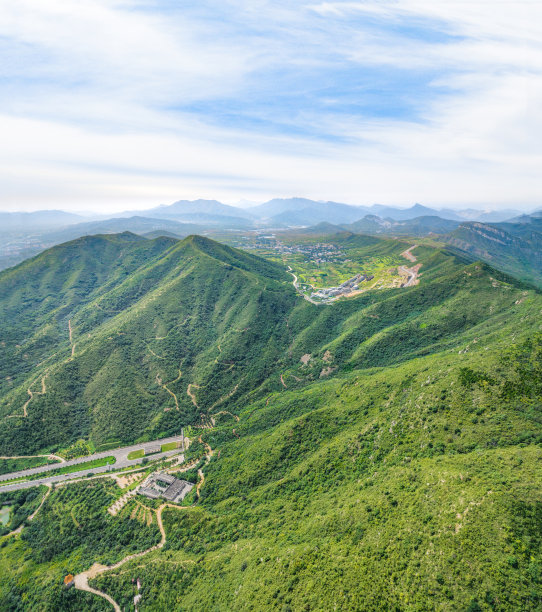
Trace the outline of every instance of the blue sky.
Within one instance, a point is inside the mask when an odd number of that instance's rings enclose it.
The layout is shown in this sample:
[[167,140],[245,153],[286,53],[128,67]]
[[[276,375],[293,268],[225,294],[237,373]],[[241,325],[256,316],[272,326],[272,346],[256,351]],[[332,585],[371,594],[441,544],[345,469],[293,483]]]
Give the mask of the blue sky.
[[376,202],[408,206],[417,201],[430,205],[534,208],[542,205],[541,149],[542,131],[542,5],[536,1],[432,0],[325,2],[242,1],[198,2],[83,0],[21,0],[0,5],[0,207],[5,210],[51,208],[108,210],[145,207],[184,198],[215,198],[232,203],[242,198],[256,201],[294,195],[364,204]]

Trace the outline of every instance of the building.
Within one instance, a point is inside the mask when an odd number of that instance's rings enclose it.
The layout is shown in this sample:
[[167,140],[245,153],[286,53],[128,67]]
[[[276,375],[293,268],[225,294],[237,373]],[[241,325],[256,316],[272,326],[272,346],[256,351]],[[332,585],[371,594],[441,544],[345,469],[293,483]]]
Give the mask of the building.
[[172,502],[180,502],[192,489],[194,485],[187,481],[176,478],[169,474],[161,472],[154,472],[143,482],[138,491],[139,494],[152,499],[163,498]]
[[64,586],[67,588],[69,588],[73,586],[74,584],[74,576],[71,574],[69,574],[65,576],[64,581]]

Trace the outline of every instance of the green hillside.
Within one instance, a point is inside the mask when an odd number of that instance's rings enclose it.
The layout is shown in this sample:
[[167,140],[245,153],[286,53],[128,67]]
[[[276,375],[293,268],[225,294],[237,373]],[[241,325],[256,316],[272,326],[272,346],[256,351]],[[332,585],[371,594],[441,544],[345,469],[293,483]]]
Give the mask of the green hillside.
[[449,244],[477,259],[481,259],[519,279],[532,283],[538,287],[542,287],[542,224],[540,219],[533,218],[531,223],[500,223],[496,224],[466,223],[442,238]]
[[[153,437],[178,430],[182,425],[208,418],[230,393],[240,395],[261,383],[287,342],[284,314],[298,301],[285,272],[276,265],[200,237],[190,237],[181,242],[163,238],[150,241],[125,233],[117,237],[91,237],[62,245],[0,275],[4,352],[0,413],[4,416],[0,440],[0,453],[32,453],[40,449],[64,447],[79,438],[90,437],[96,446],[108,442],[130,442],[146,434]],[[205,393],[200,405],[199,395],[205,384]],[[34,393],[27,406],[29,388]]]
[[[2,332],[0,456],[61,450],[82,437],[95,445],[168,435],[186,425],[211,427],[195,434],[189,456],[203,456],[205,443],[213,449],[198,503],[191,508],[163,510],[166,546],[90,581],[128,610],[133,608],[133,577],[142,577],[142,610],[538,610],[542,605],[542,374],[541,295],[490,267],[427,246],[414,249],[420,269],[419,285],[375,290],[325,306],[312,305],[297,294],[282,266],[200,237],[149,240],[125,234],[86,238],[59,246],[0,275],[0,309]],[[18,538],[4,539],[0,551],[0,609],[109,610],[104,600],[59,586],[65,573],[82,571],[95,562],[110,563],[157,540],[153,522],[139,532],[133,508],[113,518],[105,510],[118,493],[98,480],[60,488],[49,496],[40,515]],[[343,237],[370,251],[398,254],[410,245],[399,241]]]

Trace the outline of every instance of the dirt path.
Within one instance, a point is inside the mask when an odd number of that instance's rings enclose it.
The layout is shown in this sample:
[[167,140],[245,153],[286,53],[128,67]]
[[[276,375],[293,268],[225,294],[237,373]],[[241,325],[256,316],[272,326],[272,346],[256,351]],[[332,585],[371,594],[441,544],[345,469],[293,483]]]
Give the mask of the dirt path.
[[104,592],[93,588],[89,586],[88,581],[107,571],[115,570],[119,568],[129,561],[144,556],[153,551],[163,548],[167,540],[167,538],[162,519],[162,513],[165,508],[172,508],[185,511],[188,507],[177,506],[172,504],[164,503],[156,510],[156,517],[161,536],[161,541],[157,544],[141,552],[128,555],[118,562],[112,565],[107,566],[96,563],[88,570],[79,574],[74,577],[75,589],[82,590],[92,593],[105,599],[112,604],[116,612],[121,612],[121,608],[113,598]]
[[[89,586],[88,581],[107,571],[115,570],[119,568],[129,561],[142,557],[153,551],[163,548],[167,540],[167,536],[163,524],[162,517],[162,513],[165,508],[171,508],[179,510],[187,510],[190,506],[179,506],[167,503],[163,503],[155,512],[158,526],[161,535],[161,539],[159,543],[141,552],[128,555],[118,562],[109,566],[102,565],[98,563],[94,563],[89,570],[76,575],[74,579],[75,588],[79,590],[84,590],[106,599],[114,608],[116,612],[121,612],[121,608],[113,598],[104,592],[93,588]],[[208,465],[214,452],[208,443],[203,442],[201,435],[198,439],[205,447],[206,453],[205,458]],[[200,478],[196,490],[198,500],[200,496],[200,490],[204,483],[205,478],[201,468],[197,471]]]
[[228,411],[220,411],[211,416],[213,417],[216,417],[220,415],[227,414],[231,416],[232,416],[238,423],[240,419],[239,416],[232,413]]
[[[38,513],[39,511],[50,494],[52,489],[51,485],[47,484],[48,489],[41,501],[39,507],[25,520],[32,521]],[[5,535],[5,537],[13,536],[21,533],[24,527],[24,523],[15,530]]]
[[73,329],[71,325],[71,318],[68,322],[69,334],[69,340],[71,347],[71,359],[73,359],[75,354],[75,351],[76,343],[73,342]]
[[167,392],[173,397],[177,411],[179,410],[179,406],[178,399],[175,393],[170,390],[167,386],[177,382],[181,379],[182,373],[180,369],[178,369],[179,374],[177,378],[165,384],[162,381],[161,377],[157,374],[156,379],[157,383]]
[[50,494],[52,489],[52,486],[48,484],[49,485],[45,485],[49,488],[48,489],[41,502],[37,509],[28,517],[27,521],[32,521],[35,517],[39,511]]
[[42,376],[41,382],[42,388],[41,392],[31,391],[32,384],[27,390],[30,397],[25,403],[22,408],[23,410],[23,414],[15,415],[8,415],[8,418],[14,418],[19,417],[26,418],[28,413],[27,414],[27,410],[28,406],[34,397],[40,395],[45,395],[47,390],[45,382],[46,374]]
[[414,249],[418,247],[418,245],[417,244],[408,248],[408,249],[401,253],[401,256],[414,263],[415,262],[417,261],[417,258],[410,252]]
[[[209,463],[212,456],[213,456],[214,452],[208,443],[205,442],[204,443],[200,434],[198,441],[205,446],[206,453],[205,458],[205,466]],[[205,477],[203,471],[203,467],[198,470],[198,475],[200,478],[196,487],[196,495],[199,500],[200,497],[200,491],[205,481]]]
[[280,374],[280,380],[284,388],[287,388],[287,385],[286,385],[282,374]]
[[162,356],[157,355],[147,344],[147,348],[151,354],[155,357],[159,359],[165,360],[166,358]]
[[213,410],[214,408],[224,401],[225,401],[231,397],[235,394],[238,388],[240,383],[237,383],[231,391],[222,397],[210,407],[209,411]]
[[195,394],[191,391],[192,387],[196,389],[202,388],[199,385],[192,383],[190,385],[189,383],[187,390],[187,394],[191,399],[192,402],[195,407],[199,409],[196,398]]
[[185,324],[192,316],[193,315],[188,315],[185,319],[185,320],[178,324],[171,327],[165,336],[157,337],[152,337],[151,340],[162,340],[166,339],[173,330]]
[[79,574],[74,577],[75,588],[81,590],[87,591],[104,598],[111,603],[117,612],[121,612],[121,608],[113,598],[103,592],[93,588],[88,585],[88,580],[96,577],[101,573],[117,569],[129,561],[143,556],[155,550],[161,549],[165,545],[166,539],[166,534],[163,526],[162,517],[162,512],[164,508],[170,506],[167,504],[163,504],[156,510],[157,522],[161,535],[161,541],[157,544],[141,552],[128,555],[114,565],[106,566],[96,563],[88,570]]
[[[121,608],[112,597],[103,592],[93,588],[88,585],[88,581],[89,577],[87,573],[84,572],[75,576],[74,581],[75,588],[79,590],[83,590],[101,597],[107,600],[113,607],[116,612],[121,612]],[[105,566],[104,565],[105,569],[110,569]],[[89,574],[92,569],[89,570]]]

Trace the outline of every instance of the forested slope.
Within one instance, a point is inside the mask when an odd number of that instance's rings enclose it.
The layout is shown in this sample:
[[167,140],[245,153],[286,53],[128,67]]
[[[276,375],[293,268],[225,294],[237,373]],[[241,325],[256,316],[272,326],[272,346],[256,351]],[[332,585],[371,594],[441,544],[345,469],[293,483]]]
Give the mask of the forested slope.
[[[97,579],[92,583],[130,610],[134,576],[143,577],[141,609],[233,610],[264,609],[293,610],[539,610],[541,605],[542,375],[541,295],[484,264],[469,262],[444,251],[419,247],[420,283],[412,287],[373,291],[326,306],[313,306],[294,292],[289,275],[279,266],[202,238],[147,241],[123,234],[69,243],[0,275],[3,321],[20,305],[20,316],[2,338],[13,365],[9,379],[2,375],[2,455],[64,446],[83,436],[98,444],[166,434],[185,424],[214,426],[194,436],[190,456],[204,455],[204,442],[215,451],[205,471],[200,501],[192,508],[163,510],[166,546]],[[50,495],[38,520],[3,547],[0,560],[5,586],[0,586],[0,607],[23,610],[39,603],[47,610],[101,609],[102,603],[58,586],[66,572],[113,560],[156,540],[156,528],[139,530],[130,513],[112,518],[106,511],[112,491],[91,481],[71,492],[58,490]],[[26,417],[19,415],[32,390]],[[48,269],[58,263],[58,271],[47,280]],[[93,524],[104,535],[97,542]]]

